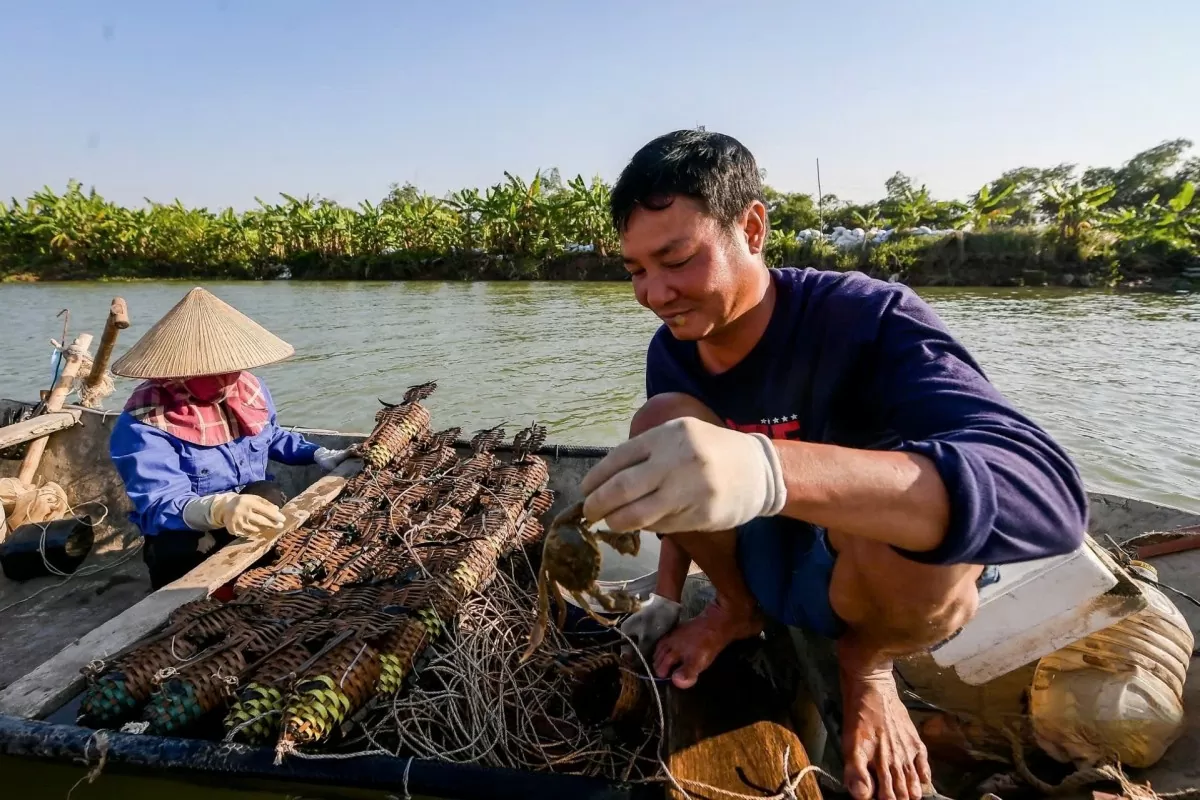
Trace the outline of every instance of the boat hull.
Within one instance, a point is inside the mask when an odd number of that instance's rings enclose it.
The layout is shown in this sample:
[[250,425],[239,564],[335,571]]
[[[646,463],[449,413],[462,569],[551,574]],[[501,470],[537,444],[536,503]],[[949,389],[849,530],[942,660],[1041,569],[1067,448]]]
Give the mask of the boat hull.
[[535,797],[570,797],[579,800],[638,800],[661,796],[661,790],[651,785],[616,783],[594,778],[512,770],[379,755],[361,756],[346,760],[290,758],[275,766],[273,749],[201,740],[118,733],[0,715],[0,755],[75,765],[95,765],[104,751],[104,771],[162,777],[201,786],[310,795],[318,789],[322,797],[361,796],[363,791],[375,791],[401,797],[406,787],[410,795],[465,800],[524,800]]

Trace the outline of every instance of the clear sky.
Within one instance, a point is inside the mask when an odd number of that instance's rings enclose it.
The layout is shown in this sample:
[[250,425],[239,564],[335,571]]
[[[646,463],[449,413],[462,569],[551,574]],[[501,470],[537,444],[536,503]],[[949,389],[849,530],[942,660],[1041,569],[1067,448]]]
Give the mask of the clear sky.
[[785,190],[815,191],[814,159],[820,157],[823,190],[862,202],[883,195],[883,180],[899,169],[926,183],[936,195],[961,197],[1009,167],[1074,162],[1082,166],[1113,165],[1167,138],[1200,139],[1200,59],[1196,58],[1199,0],[1141,3],[1124,0],[977,0],[835,3],[686,0],[516,1],[194,0],[0,0],[0,197],[24,196],[46,183],[59,190],[73,177],[122,203],[179,198],[187,204],[244,208],[283,192],[326,196],[347,203],[383,197],[390,183],[411,181],[432,192],[497,183],[507,170],[529,176],[540,167],[613,179],[636,148],[659,133],[700,124],[735,136],[752,149],[772,185]]

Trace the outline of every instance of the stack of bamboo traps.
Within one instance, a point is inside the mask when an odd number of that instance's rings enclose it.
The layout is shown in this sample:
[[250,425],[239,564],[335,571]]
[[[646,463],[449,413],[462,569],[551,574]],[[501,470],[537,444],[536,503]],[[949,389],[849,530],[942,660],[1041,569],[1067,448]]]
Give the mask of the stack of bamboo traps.
[[[482,430],[463,446],[457,428],[434,432],[424,401],[437,386],[431,383],[410,388],[400,404],[382,408],[361,450],[365,465],[332,505],[280,539],[271,552],[235,580],[233,600],[203,599],[176,609],[165,629],[113,658],[89,665],[79,722],[94,727],[120,726],[154,735],[210,738],[276,748],[277,761],[291,754],[340,752],[359,747],[434,758],[628,778],[651,772],[649,690],[618,657],[619,637],[584,650],[561,631],[552,631],[539,659],[518,663],[536,613],[532,561],[544,534],[543,518],[553,503],[548,462],[537,455],[547,432],[537,423],[517,433],[507,449],[502,428]],[[613,744],[611,723],[623,722],[635,734],[633,745]],[[447,695],[448,671],[472,687]],[[456,718],[449,722],[430,719],[430,707]],[[595,692],[598,675],[607,687]]]

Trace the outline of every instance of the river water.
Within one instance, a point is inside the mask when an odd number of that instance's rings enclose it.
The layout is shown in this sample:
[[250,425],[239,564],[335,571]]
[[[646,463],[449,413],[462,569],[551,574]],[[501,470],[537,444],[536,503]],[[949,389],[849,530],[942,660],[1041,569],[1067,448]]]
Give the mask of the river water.
[[[458,425],[467,431],[504,422],[511,433],[535,418],[548,426],[552,443],[613,444],[625,436],[628,419],[644,397],[644,351],[658,321],[634,301],[629,284],[535,282],[525,283],[375,283],[229,282],[205,286],[296,347],[294,359],[256,371],[269,383],[283,423],[358,432],[369,432],[379,399],[396,401],[408,385],[436,379],[440,387],[427,403],[438,427]],[[921,289],[921,293],[974,354],[996,386],[1056,437],[1076,460],[1090,487],[1200,512],[1200,295],[1120,295],[1099,291],[1040,289]],[[188,282],[0,284],[0,334],[6,367],[0,375],[0,397],[31,398],[50,381],[50,338],[61,337],[60,309],[69,308],[71,335],[84,329],[99,336],[111,297],[124,296],[133,322],[116,347],[120,355],[192,286]],[[106,405],[117,408],[134,383],[121,380]]]
[[[437,379],[440,388],[427,402],[437,427],[460,425],[467,431],[504,422],[511,433],[535,418],[548,426],[553,443],[612,444],[624,437],[628,420],[643,398],[643,358],[657,320],[635,303],[628,284],[552,283],[272,283],[206,283],[207,287],[295,346],[298,354],[288,362],[256,371],[272,389],[282,423],[367,433],[380,400],[397,400],[409,384]],[[997,386],[1060,441],[1079,464],[1089,488],[1200,511],[1200,296],[1117,295],[1099,291],[1004,289],[922,289],[921,293],[969,348]],[[71,335],[84,329],[99,336],[111,297],[125,297],[133,321],[116,348],[120,355],[192,287],[188,282],[0,285],[1,397],[31,398],[50,381],[50,338],[61,338],[60,309],[69,308]],[[227,798],[237,800],[268,796],[108,776],[77,788],[74,798],[132,797]],[[83,768],[39,766],[0,758],[5,774],[42,787],[37,796],[60,797],[85,773]],[[133,383],[121,380],[105,406],[118,409]]]

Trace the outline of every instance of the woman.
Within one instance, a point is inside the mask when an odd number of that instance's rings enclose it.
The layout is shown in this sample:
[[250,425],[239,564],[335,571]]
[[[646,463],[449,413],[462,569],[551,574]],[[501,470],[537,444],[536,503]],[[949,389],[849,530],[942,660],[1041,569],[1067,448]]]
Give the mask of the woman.
[[264,536],[279,530],[284,521],[280,508],[287,498],[266,472],[268,459],[291,465],[317,464],[328,472],[347,457],[349,451],[324,449],[277,425],[275,406],[264,382],[246,370],[285,360],[295,349],[207,291],[195,287],[111,367],[115,375],[146,380],[133,391],[110,436],[110,455],[123,481],[133,508],[130,518],[144,534],[144,555],[154,590],[181,577],[236,537]]

